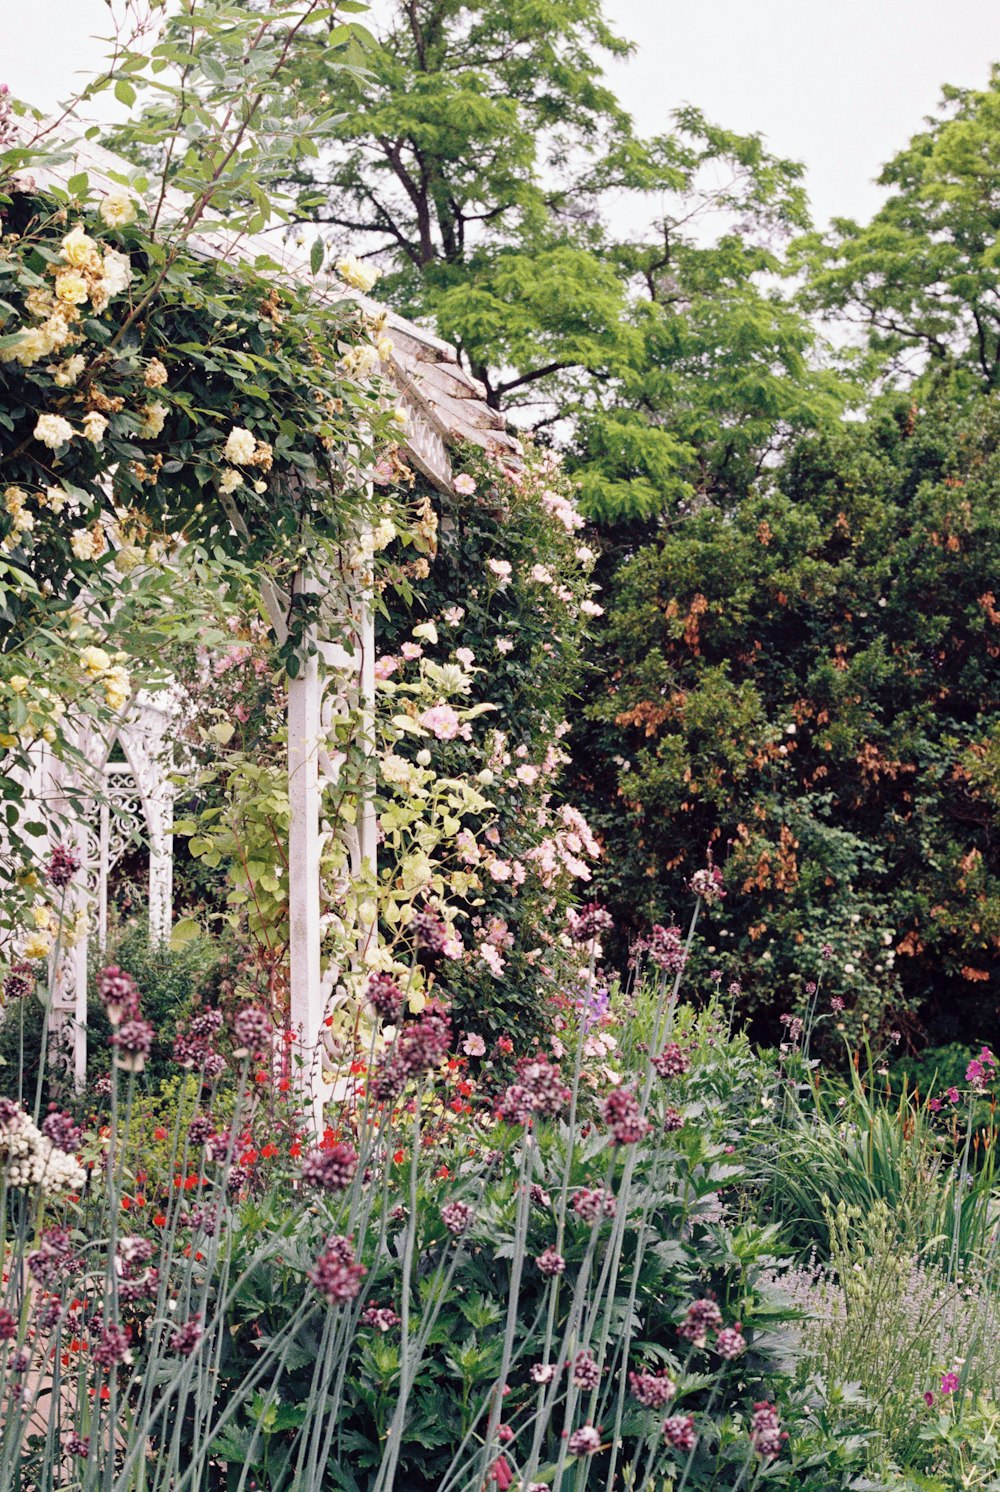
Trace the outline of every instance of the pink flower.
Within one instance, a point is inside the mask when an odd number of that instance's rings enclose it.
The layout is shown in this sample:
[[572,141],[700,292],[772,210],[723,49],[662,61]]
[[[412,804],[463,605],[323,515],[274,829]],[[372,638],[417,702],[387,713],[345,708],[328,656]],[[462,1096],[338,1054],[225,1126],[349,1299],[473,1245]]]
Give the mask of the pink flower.
[[377,462],[372,473],[372,479],[376,485],[384,486],[392,483],[395,475],[392,461],[387,457],[383,456]]
[[580,604],[580,611],[585,615],[595,618],[604,615],[604,608],[597,603],[589,599],[585,599]]
[[947,1091],[946,1095],[949,1101],[953,1104],[958,1104],[960,1096],[958,1090],[951,1086]]
[[505,962],[498,950],[490,944],[484,943],[479,945],[477,951],[482,959],[488,966],[495,977],[500,977],[505,967]]
[[472,649],[462,648],[456,649],[455,656],[465,667],[471,667],[475,660],[475,655]]
[[539,775],[538,767],[528,764],[522,764],[516,770],[515,775],[519,781],[526,785],[532,785],[536,782]]
[[483,1037],[477,1033],[470,1033],[466,1035],[462,1044],[462,1050],[465,1055],[472,1056],[481,1056],[485,1054],[486,1048]]
[[451,706],[442,703],[434,706],[425,711],[420,718],[420,724],[435,735],[438,740],[452,740],[459,734],[461,723],[457,714]]
[[476,492],[476,484],[474,479],[468,474],[462,473],[456,477],[453,484],[454,490],[458,495],[469,496]]
[[512,639],[505,637],[501,637],[496,640],[495,646],[498,653],[505,655],[511,652],[514,645]]
[[948,1371],[942,1374],[940,1391],[944,1395],[948,1395],[953,1393],[959,1388],[959,1379],[957,1374],[953,1371]]
[[410,642],[406,642],[401,645],[400,650],[403,658],[409,661],[415,660],[423,655],[423,648],[418,644]]
[[508,862],[500,860],[494,860],[489,866],[489,875],[494,882],[501,883],[505,882],[511,878],[511,868]]
[[374,667],[374,672],[376,679],[387,679],[396,671],[399,665],[399,660],[391,655],[384,655],[376,660]]
[[488,569],[504,583],[509,579],[512,573],[512,567],[509,561],[490,558],[487,562]]

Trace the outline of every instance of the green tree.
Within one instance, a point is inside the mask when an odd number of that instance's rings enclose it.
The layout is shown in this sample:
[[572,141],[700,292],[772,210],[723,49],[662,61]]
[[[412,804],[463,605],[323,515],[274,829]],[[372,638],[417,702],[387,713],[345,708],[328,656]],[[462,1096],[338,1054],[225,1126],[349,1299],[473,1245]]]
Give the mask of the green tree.
[[577,746],[577,761],[591,767],[589,813],[606,837],[605,886],[627,931],[683,911],[686,883],[710,846],[725,865],[730,894],[710,922],[710,962],[743,979],[756,1006],[787,1000],[823,967],[822,945],[835,949],[825,978],[859,1020],[914,1008],[944,1035],[995,1034],[992,999],[1000,939],[1000,883],[991,743],[1000,724],[1000,610],[997,603],[1000,403],[987,397],[963,414],[946,388],[918,410],[903,401],[862,423],[800,441],[777,481],[726,512],[714,504],[667,528],[623,565],[613,584],[600,664],[603,688]]
[[809,236],[797,245],[798,258],[810,274],[804,301],[809,309],[859,325],[878,368],[906,380],[922,367],[938,370],[962,369],[978,386],[995,389],[1000,381],[1000,67],[995,66],[985,90],[944,88],[941,110],[885,167],[878,181],[889,190],[887,200],[866,227],[848,219],[836,219],[828,233]]

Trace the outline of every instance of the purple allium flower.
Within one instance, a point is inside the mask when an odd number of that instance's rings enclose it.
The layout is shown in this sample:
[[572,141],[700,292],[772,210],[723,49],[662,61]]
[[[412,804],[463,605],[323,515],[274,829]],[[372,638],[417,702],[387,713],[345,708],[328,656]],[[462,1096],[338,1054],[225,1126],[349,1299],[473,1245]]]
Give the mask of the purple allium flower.
[[614,926],[614,919],[608,910],[595,901],[584,906],[577,911],[571,908],[567,912],[567,922],[571,938],[577,943],[586,943],[612,930]]
[[722,1325],[722,1315],[715,1301],[709,1298],[702,1298],[691,1303],[687,1309],[685,1320],[678,1328],[678,1335],[697,1347],[704,1347],[708,1331],[717,1331]]
[[192,1016],[188,1024],[188,1029],[191,1039],[198,1042],[210,1042],[221,1030],[224,1024],[222,1012],[214,1007],[209,1007],[201,1010]]
[[665,1441],[674,1448],[683,1452],[690,1452],[698,1442],[693,1415],[676,1415],[665,1420],[662,1427],[662,1434]]
[[649,1133],[651,1126],[643,1116],[636,1095],[631,1089],[619,1088],[612,1091],[604,1103],[602,1112],[603,1118],[609,1129],[614,1143],[618,1145],[636,1144]]
[[12,1341],[16,1339],[18,1331],[17,1319],[9,1309],[0,1306],[0,1343]]
[[109,1370],[129,1360],[129,1335],[127,1330],[110,1323],[103,1330],[100,1338],[91,1351],[92,1360],[100,1367]]
[[454,1200],[444,1205],[441,1209],[440,1215],[443,1222],[448,1231],[457,1237],[464,1233],[472,1222],[474,1215],[473,1208],[466,1203],[459,1200]]
[[684,1122],[684,1117],[681,1111],[673,1106],[668,1106],[664,1113],[663,1126],[665,1132],[675,1132],[683,1128]]
[[788,1437],[781,1431],[779,1419],[775,1405],[762,1401],[755,1404],[749,1435],[751,1444],[760,1456],[766,1460],[774,1459],[779,1453],[783,1439]]
[[806,994],[811,997],[817,993],[817,985],[815,981],[807,981],[805,987]]
[[370,977],[366,990],[366,997],[382,1020],[394,1024],[398,1021],[402,1007],[403,993],[396,981],[387,973],[376,973]]
[[653,1066],[660,1077],[666,1079],[682,1076],[687,1073],[690,1067],[690,1060],[677,1043],[668,1042],[657,1056],[652,1059]]
[[582,1351],[577,1354],[573,1364],[573,1382],[579,1388],[585,1391],[591,1391],[599,1385],[601,1378],[601,1370],[591,1354],[586,1351]]
[[779,1017],[780,1023],[786,1027],[786,1031],[789,1038],[793,1043],[798,1041],[804,1028],[804,1022],[802,1018],[798,1016],[786,1013]]
[[67,846],[62,844],[58,844],[53,847],[48,864],[45,869],[45,875],[51,885],[60,891],[66,888],[79,868],[81,863],[79,855]]
[[613,1193],[602,1187],[592,1189],[583,1187],[575,1193],[571,1204],[575,1213],[586,1222],[592,1223],[603,1217],[613,1217],[616,1210],[616,1200]]
[[154,1256],[156,1249],[152,1241],[146,1238],[137,1236],[127,1236],[119,1240],[117,1248],[116,1265],[116,1273],[122,1278],[131,1279],[136,1277],[139,1271]]
[[273,1033],[273,1024],[267,1012],[260,1007],[251,1005],[242,1008],[236,1015],[233,1022],[234,1056],[243,1057],[263,1058],[270,1052]]
[[828,942],[821,945],[820,954],[823,959],[828,960],[832,958],[834,951],[832,946]]
[[366,1308],[361,1317],[361,1321],[363,1325],[376,1327],[382,1334],[400,1324],[400,1318],[395,1311],[388,1307],[381,1307],[373,1303]]
[[629,1372],[629,1384],[632,1394],[641,1405],[648,1408],[664,1408],[676,1395],[676,1384],[665,1370],[655,1374],[648,1372]]
[[532,1058],[521,1058],[516,1065],[520,1085],[527,1092],[533,1112],[552,1118],[559,1113],[571,1096],[571,1089],[564,1083],[560,1068],[543,1057],[539,1056]]
[[554,1276],[562,1274],[566,1268],[566,1259],[550,1245],[541,1255],[537,1256],[535,1262],[540,1271],[547,1276]]
[[24,1115],[23,1111],[15,1101],[0,1095],[0,1128],[10,1132],[17,1130],[21,1125]]
[[713,983],[720,984],[723,977],[722,971],[718,969],[712,969],[709,974],[709,978]]
[[204,1332],[201,1315],[197,1313],[191,1317],[171,1335],[169,1341],[170,1349],[182,1356],[187,1357],[191,1355],[197,1347],[203,1336]]
[[46,1116],[41,1125],[41,1131],[57,1149],[68,1154],[74,1153],[82,1142],[83,1132],[68,1113],[53,1109]]
[[33,967],[29,962],[19,961],[12,964],[3,984],[3,994],[5,1003],[13,1003],[30,995],[35,987],[35,976]]
[[738,1323],[731,1328],[725,1327],[719,1330],[716,1338],[715,1349],[722,1358],[729,1361],[735,1360],[746,1351],[747,1343],[742,1333],[741,1327]]
[[201,1146],[214,1136],[215,1130],[214,1122],[210,1115],[199,1113],[194,1116],[188,1126],[187,1133],[190,1143],[195,1146]]
[[122,1023],[111,1039],[111,1044],[115,1050],[115,1062],[118,1067],[129,1072],[141,1073],[152,1050],[154,1032],[151,1023],[142,1019],[131,1019]]
[[131,1280],[122,1280],[118,1286],[118,1297],[121,1304],[135,1304],[144,1300],[151,1300],[156,1296],[159,1285],[159,1273],[157,1269],[153,1268],[144,1271],[141,1277]]
[[90,1437],[78,1435],[74,1433],[69,1436],[66,1442],[66,1449],[68,1454],[82,1458],[88,1457],[90,1448]]
[[439,1013],[427,1010],[418,1019],[404,1025],[388,1050],[380,1060],[369,1086],[370,1095],[377,1102],[389,1102],[400,1096],[408,1082],[438,1067],[448,1054],[451,1041],[451,1026],[447,1017]]
[[339,1142],[328,1147],[322,1146],[311,1149],[303,1156],[301,1166],[301,1179],[307,1185],[330,1193],[342,1191],[349,1186],[355,1175],[359,1158],[356,1150],[349,1143]]
[[718,867],[710,865],[695,872],[690,883],[690,888],[693,894],[703,900],[708,907],[715,905],[725,897],[726,893],[724,887],[722,874]]
[[738,998],[742,993],[742,987],[739,981],[732,981],[728,987],[728,994],[734,999]]
[[533,1382],[540,1385],[546,1385],[554,1379],[557,1369],[554,1363],[535,1363],[530,1370],[530,1376]]
[[843,1011],[845,1007],[845,1003],[842,997],[838,996],[832,996],[830,1002],[831,1011],[835,1013],[839,1013]]
[[67,1228],[56,1226],[43,1231],[39,1243],[39,1248],[28,1255],[27,1262],[29,1270],[39,1284],[48,1289],[57,1288],[65,1277],[79,1268],[81,1260],[74,1252],[70,1232]]
[[675,973],[682,971],[686,963],[682,931],[678,926],[665,927],[659,924],[654,924],[648,943],[648,954],[652,962],[666,972]]
[[308,1276],[317,1290],[327,1298],[332,1306],[355,1298],[361,1288],[361,1280],[367,1272],[365,1268],[356,1262],[352,1242],[341,1234],[329,1237],[323,1250],[317,1257]]
[[430,908],[424,908],[414,913],[409,924],[417,948],[433,957],[440,956],[445,950],[449,941],[449,934],[447,926],[443,919]]
[[97,985],[98,993],[104,1005],[110,1022],[116,1026],[124,1022],[136,1020],[140,1013],[140,1001],[138,991],[131,976],[113,964],[101,970],[97,977]]
[[593,1455],[601,1446],[601,1436],[599,1430],[592,1426],[588,1425],[575,1430],[569,1437],[567,1443],[567,1450],[574,1455]]

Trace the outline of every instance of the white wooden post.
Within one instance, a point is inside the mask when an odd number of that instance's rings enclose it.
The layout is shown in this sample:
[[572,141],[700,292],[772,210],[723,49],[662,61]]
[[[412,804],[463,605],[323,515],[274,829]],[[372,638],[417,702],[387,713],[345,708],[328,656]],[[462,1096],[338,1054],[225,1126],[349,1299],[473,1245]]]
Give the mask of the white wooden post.
[[[320,961],[320,792],[318,766],[321,720],[321,690],[315,632],[312,625],[305,630],[297,675],[288,679],[287,723],[288,727],[287,759],[290,820],[289,837],[289,937],[291,1022],[298,1050],[292,1049],[301,1065],[301,1085],[318,1134],[322,1132],[324,1094],[318,1047],[324,1013]],[[309,579],[301,570],[295,579],[294,592],[301,594],[313,588]]]

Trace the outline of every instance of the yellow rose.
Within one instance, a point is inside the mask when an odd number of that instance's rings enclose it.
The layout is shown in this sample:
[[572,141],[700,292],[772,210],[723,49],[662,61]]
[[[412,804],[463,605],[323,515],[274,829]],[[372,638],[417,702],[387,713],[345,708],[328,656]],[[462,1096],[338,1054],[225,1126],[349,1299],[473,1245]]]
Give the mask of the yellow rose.
[[111,658],[105,650],[95,646],[88,646],[81,650],[78,661],[83,669],[94,679],[111,668]]
[[28,686],[28,680],[26,676],[17,674],[10,677],[8,681],[8,686],[12,692],[19,695],[24,693]]
[[75,268],[93,267],[99,263],[99,252],[97,242],[87,235],[81,225],[77,225],[62,241],[61,248],[63,256],[67,263]]
[[33,905],[31,909],[31,915],[36,929],[44,931],[50,929],[52,921],[52,910],[45,902],[40,902]]
[[109,194],[99,206],[99,215],[106,226],[114,228],[127,225],[134,221],[137,215],[136,205],[132,198],[123,192]]
[[96,446],[102,442],[109,423],[108,419],[102,414],[96,411],[90,411],[84,416],[83,425],[83,435]]
[[22,949],[22,957],[29,961],[37,961],[47,958],[49,954],[51,943],[50,937],[44,931],[35,931],[30,933],[26,939]]
[[381,274],[381,270],[364,264],[355,255],[347,255],[336,262],[336,271],[346,283],[363,292],[371,291]]
[[82,305],[88,300],[88,288],[84,277],[72,269],[58,271],[55,284],[55,294],[58,301],[64,304],[73,305]]

